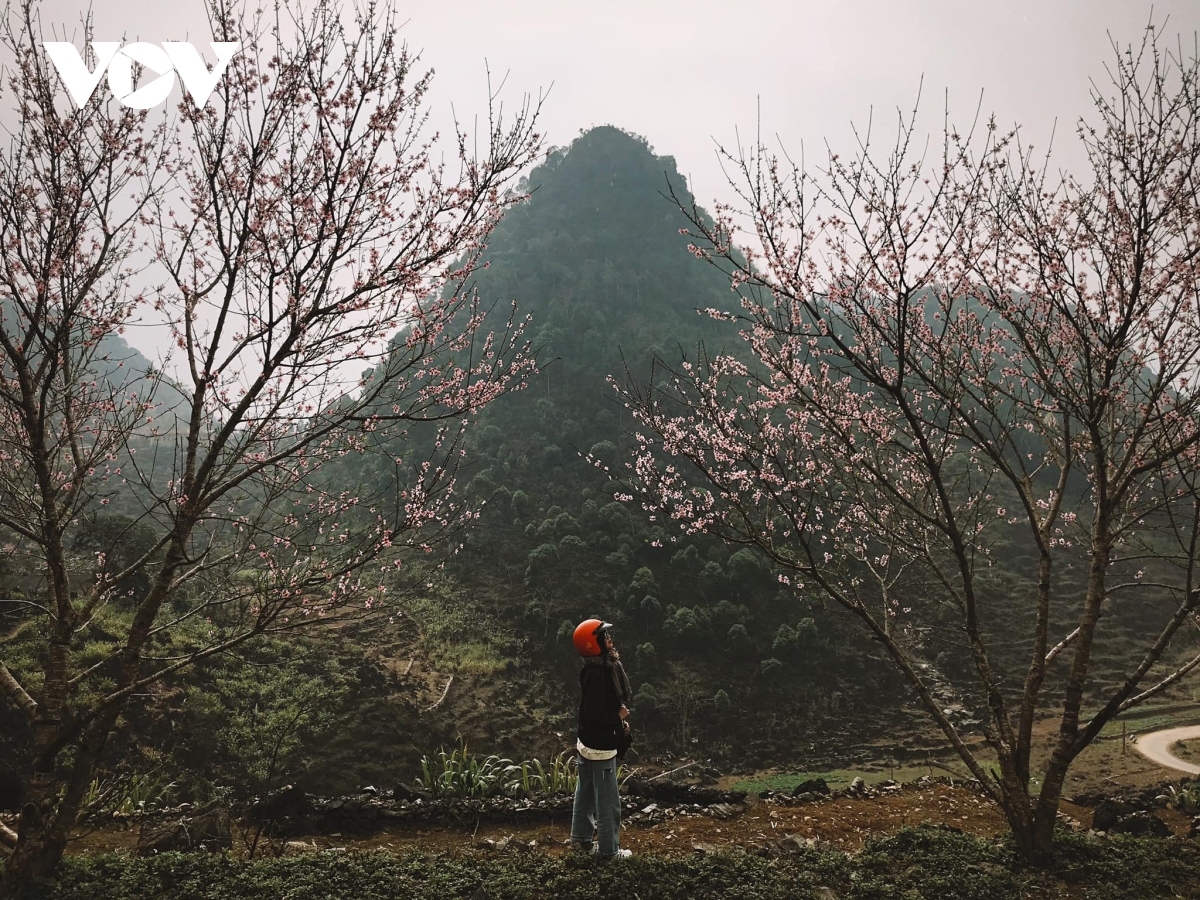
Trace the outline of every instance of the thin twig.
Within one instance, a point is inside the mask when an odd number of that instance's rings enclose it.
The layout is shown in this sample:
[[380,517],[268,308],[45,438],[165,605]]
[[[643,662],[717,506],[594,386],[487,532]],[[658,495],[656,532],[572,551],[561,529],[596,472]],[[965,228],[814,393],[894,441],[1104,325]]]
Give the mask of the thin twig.
[[430,712],[436,709],[445,701],[454,678],[454,674],[451,674],[439,699],[425,711]]
[[695,767],[699,763],[691,762],[675,769],[660,774],[647,779],[647,783],[653,781],[672,775],[689,768]]

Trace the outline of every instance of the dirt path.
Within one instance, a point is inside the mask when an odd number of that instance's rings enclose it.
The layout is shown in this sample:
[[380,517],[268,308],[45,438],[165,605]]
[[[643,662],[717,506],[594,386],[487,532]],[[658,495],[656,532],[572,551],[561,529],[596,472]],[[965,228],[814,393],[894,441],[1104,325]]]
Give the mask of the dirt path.
[[1149,733],[1136,738],[1135,747],[1143,756],[1160,765],[1192,775],[1200,774],[1200,766],[1183,761],[1171,754],[1168,749],[1178,742],[1200,738],[1200,725],[1170,728]]
[[[753,796],[722,819],[696,805],[660,806],[653,804],[623,813],[621,844],[637,853],[676,850],[694,852],[698,844],[704,847],[749,847],[772,843],[788,835],[825,841],[848,850],[858,850],[869,837],[891,834],[905,826],[925,823],[949,826],[982,836],[1002,833],[1006,825],[998,810],[978,793],[960,785],[932,784],[924,786],[911,785],[865,797],[837,795],[802,803],[762,801]],[[539,822],[482,822],[468,817],[459,821],[398,823],[372,834],[314,834],[294,836],[297,844],[313,849],[345,848],[456,852],[495,849],[511,841],[527,848],[531,842],[553,854],[568,852],[570,808]],[[72,838],[71,853],[132,850],[138,838],[139,823],[131,820],[82,829]],[[1067,814],[1089,824],[1091,811],[1068,806]],[[248,837],[238,832],[235,843]]]
[[[1001,835],[1007,827],[998,810],[980,794],[964,786],[935,783],[925,786],[910,785],[862,798],[840,795],[802,803],[763,801],[751,796],[745,807],[726,818],[717,817],[698,807],[684,806],[661,809],[652,804],[624,815],[620,844],[638,854],[702,853],[722,849],[753,849],[811,840],[826,842],[847,851],[858,851],[869,838],[892,834],[902,828],[924,823],[945,826],[980,836]],[[568,852],[569,809],[556,819],[537,823],[456,822],[402,824],[367,835],[331,834],[297,835],[288,852],[337,848],[345,849],[438,852],[490,851],[512,846],[560,855]],[[138,826],[134,822],[110,823],[74,836],[69,853],[131,851],[137,840]],[[1186,835],[1192,820],[1170,809],[1158,811],[1175,834]],[[1063,813],[1084,829],[1091,825],[1092,810],[1064,801]],[[262,850],[268,855],[284,850],[281,840]],[[237,834],[234,842],[240,846],[246,835]]]

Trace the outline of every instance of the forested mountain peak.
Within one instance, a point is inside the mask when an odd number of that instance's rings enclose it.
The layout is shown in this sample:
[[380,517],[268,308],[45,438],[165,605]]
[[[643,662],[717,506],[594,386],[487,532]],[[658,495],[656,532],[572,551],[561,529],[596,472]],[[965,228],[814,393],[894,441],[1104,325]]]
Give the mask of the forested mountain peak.
[[572,245],[579,259],[613,259],[615,255],[643,257],[680,249],[681,215],[667,196],[672,190],[682,198],[691,198],[672,157],[656,155],[646,141],[612,126],[601,126],[584,133],[568,147],[551,150],[543,163],[531,172],[523,186],[531,195],[529,202],[513,210],[492,242],[497,250],[510,240],[519,247],[523,238],[532,238],[535,231]]
[[[487,268],[477,269],[473,285],[484,302],[506,315],[511,301],[532,320],[526,334],[538,350],[540,370],[524,391],[501,397],[470,427],[461,480],[483,510],[447,569],[457,617],[486,622],[502,646],[521,647],[533,663],[559,672],[552,680],[570,683],[576,663],[569,636],[577,621],[595,614],[617,624],[639,685],[637,703],[646,716],[642,740],[689,744],[712,730],[730,753],[744,751],[718,724],[733,697],[747,718],[820,717],[850,695],[888,696],[875,670],[865,671],[860,650],[830,625],[819,626],[781,589],[761,555],[702,536],[682,536],[632,503],[617,500],[618,485],[591,463],[598,460],[618,479],[632,451],[634,424],[609,381],[645,383],[700,352],[742,351],[736,331],[697,310],[735,307],[727,275],[693,257],[680,230],[689,224],[677,204],[693,202],[673,158],[656,154],[644,139],[608,125],[585,132],[568,147],[551,151],[521,186],[528,196],[508,212],[488,240]],[[842,684],[840,659],[850,655],[857,684]],[[381,456],[385,460],[403,456],[411,432]],[[388,476],[382,469],[359,479],[373,484]],[[746,743],[763,738],[748,728]],[[804,689],[793,699],[792,683]]]
[[724,275],[699,263],[687,252],[687,238],[678,232],[688,224],[670,195],[690,204],[691,197],[672,157],[656,155],[645,139],[608,125],[588,130],[567,147],[551,150],[521,185],[529,198],[510,210],[491,237],[486,255],[488,268],[478,273],[476,286],[486,299],[504,304],[515,300],[522,312],[533,315],[532,338],[547,362],[595,380],[590,402],[598,402],[605,376],[619,373],[628,361],[645,370],[653,354],[676,358],[713,333],[710,322],[695,310],[729,304],[732,298]]
[[[531,321],[525,334],[538,350],[539,368],[526,389],[495,400],[468,429],[459,485],[482,512],[445,568],[445,586],[412,609],[422,623],[466,622],[454,639],[465,646],[487,633],[492,655],[518,655],[555,685],[573,683],[577,661],[569,636],[578,621],[597,614],[616,625],[636,679],[642,745],[692,747],[694,741],[714,741],[713,755],[774,754],[769,736],[786,720],[810,722],[839,714],[851,697],[878,703],[894,700],[881,668],[868,663],[863,647],[832,621],[817,622],[776,579],[761,554],[701,535],[684,535],[631,502],[621,502],[619,481],[635,444],[634,423],[610,381],[646,384],[701,351],[745,353],[736,330],[697,311],[737,305],[727,275],[694,257],[681,230],[690,224],[676,203],[693,203],[672,157],[657,155],[644,139],[608,125],[585,132],[568,147],[551,151],[521,185],[527,197],[510,209],[495,229],[470,287],[502,317],[513,303]],[[414,441],[432,440],[422,429],[397,427],[373,432],[382,452],[352,472],[354,483],[376,485],[388,496],[395,460],[412,455]],[[733,702],[748,726],[734,739],[721,722]]]

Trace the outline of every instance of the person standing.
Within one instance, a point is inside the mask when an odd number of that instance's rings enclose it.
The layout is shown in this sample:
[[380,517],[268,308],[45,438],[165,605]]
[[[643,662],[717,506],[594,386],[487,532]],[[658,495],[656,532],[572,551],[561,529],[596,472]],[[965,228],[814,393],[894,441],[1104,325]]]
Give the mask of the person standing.
[[[593,618],[578,624],[573,635],[574,646],[583,660],[580,676],[581,693],[577,733],[578,773],[571,825],[571,842],[576,849],[596,854],[602,859],[629,858],[632,852],[619,846],[621,810],[616,772],[619,757],[629,745],[628,703],[632,694],[630,683],[613,643],[609,623]],[[598,838],[598,847],[593,843],[593,830]]]

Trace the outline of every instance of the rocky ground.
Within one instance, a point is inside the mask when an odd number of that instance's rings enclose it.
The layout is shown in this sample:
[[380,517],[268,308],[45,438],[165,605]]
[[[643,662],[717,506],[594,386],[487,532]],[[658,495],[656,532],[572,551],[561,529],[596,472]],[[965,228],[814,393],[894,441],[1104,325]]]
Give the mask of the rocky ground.
[[[224,848],[266,856],[342,848],[440,852],[524,850],[559,855],[569,852],[570,797],[440,800],[399,788],[394,792],[370,791],[350,797],[323,799],[286,789],[232,817],[223,811],[171,810],[152,816],[94,822],[79,831],[70,847],[73,854],[109,851],[152,852],[157,849]],[[987,838],[1007,830],[1002,817],[971,783],[944,777],[924,777],[911,784],[883,783],[831,791],[818,779],[789,794],[771,792],[755,797],[706,787],[634,780],[626,785],[621,843],[636,854],[702,854],[736,848],[775,854],[816,842],[853,852],[869,838],[893,834],[905,826],[933,825]],[[1126,790],[1115,796],[1083,795],[1062,804],[1062,824],[1073,830],[1121,831],[1190,837],[1194,829],[1192,817],[1163,800],[1163,787]]]

